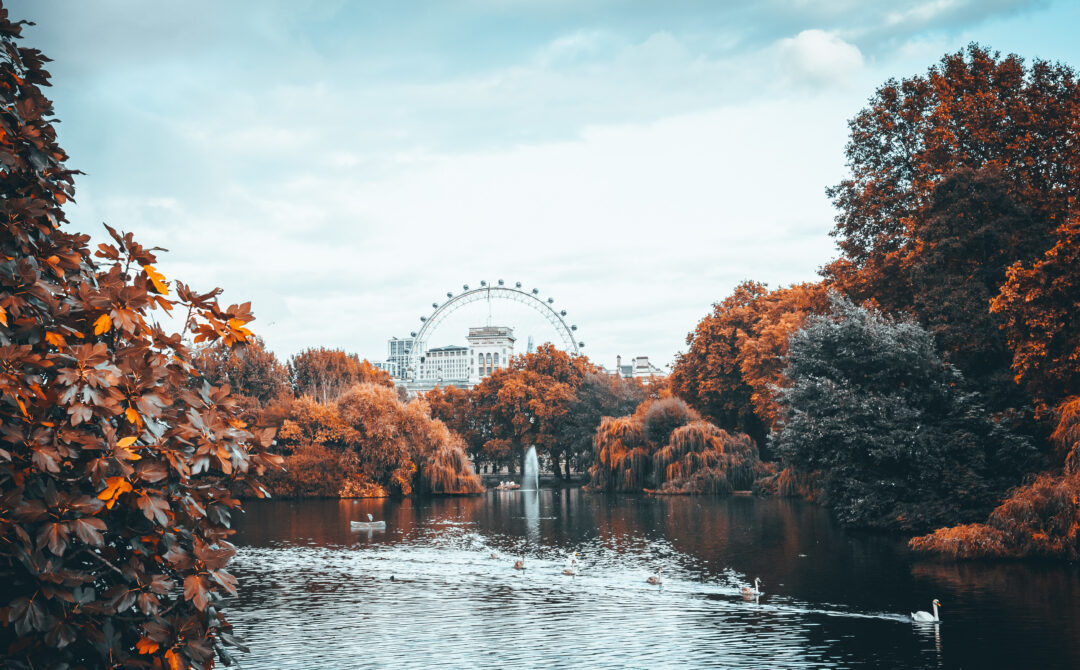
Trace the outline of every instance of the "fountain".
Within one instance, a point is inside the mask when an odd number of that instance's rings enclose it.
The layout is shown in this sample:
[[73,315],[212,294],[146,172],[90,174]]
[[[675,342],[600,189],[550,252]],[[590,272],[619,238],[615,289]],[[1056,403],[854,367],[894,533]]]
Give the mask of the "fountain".
[[538,459],[536,453],[535,446],[530,446],[527,452],[526,452],[521,485],[521,490],[538,490]]

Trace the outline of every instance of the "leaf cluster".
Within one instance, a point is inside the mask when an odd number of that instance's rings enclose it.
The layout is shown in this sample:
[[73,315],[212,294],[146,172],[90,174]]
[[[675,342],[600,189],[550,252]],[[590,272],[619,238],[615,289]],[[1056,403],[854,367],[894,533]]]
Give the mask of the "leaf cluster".
[[[266,451],[271,435],[253,435],[238,418],[228,388],[199,383],[185,335],[198,342],[238,345],[249,340],[250,305],[219,306],[216,290],[201,295],[180,282],[169,282],[155,267],[157,250],[141,246],[131,235],[106,227],[110,239],[91,253],[88,236],[64,232],[62,205],[73,196],[73,172],[63,167],[67,156],[56,144],[51,105],[40,89],[48,83],[44,55],[16,44],[22,28],[0,7],[0,390],[0,649],[7,667],[209,667],[230,657],[223,645],[237,644],[218,601],[236,591],[237,583],[226,567],[235,550],[228,541],[230,521],[239,504],[233,487],[265,493],[255,478],[278,460]],[[183,333],[166,333],[154,317],[173,310],[185,315]]]

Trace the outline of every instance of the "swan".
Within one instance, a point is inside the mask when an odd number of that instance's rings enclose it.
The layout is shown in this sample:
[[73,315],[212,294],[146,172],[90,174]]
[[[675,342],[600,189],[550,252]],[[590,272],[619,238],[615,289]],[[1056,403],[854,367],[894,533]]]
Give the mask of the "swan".
[[741,594],[744,599],[751,600],[761,595],[760,587],[761,579],[756,577],[754,581],[754,587],[746,586],[741,589]]
[[571,576],[575,576],[577,573],[577,552],[574,552],[568,559],[567,564],[562,573],[564,575]]
[[499,555],[495,552],[494,551],[490,553],[490,559],[498,559],[499,557]]
[[523,557],[522,559],[518,559],[515,563],[513,567],[516,570],[526,570],[525,565]]
[[920,611],[911,613],[912,620],[916,622],[940,622],[938,611],[938,607],[942,604],[936,598],[932,602],[933,615],[925,611]]
[[647,579],[647,583],[654,585],[658,585],[662,584],[662,580],[661,573],[662,568],[657,568],[656,574],[650,575]]

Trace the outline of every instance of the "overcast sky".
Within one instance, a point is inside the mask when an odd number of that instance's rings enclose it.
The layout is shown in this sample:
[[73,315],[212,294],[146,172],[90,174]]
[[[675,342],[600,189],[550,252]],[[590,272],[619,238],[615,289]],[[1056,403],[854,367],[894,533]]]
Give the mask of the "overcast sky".
[[[74,227],[101,239],[103,222],[134,233],[143,244],[167,247],[158,269],[199,289],[222,286],[226,302],[254,302],[254,329],[282,359],[310,346],[340,347],[380,361],[390,335],[406,336],[447,292],[499,278],[540,289],[578,325],[587,355],[610,367],[616,356],[647,355],[662,366],[670,363],[699,319],[741,280],[754,279],[774,287],[812,279],[834,255],[831,206],[823,190],[843,178],[846,123],[886,78],[911,76],[973,40],[997,50],[1080,65],[1080,3],[1012,0],[661,1],[481,0],[458,2],[212,1],[8,0],[11,18],[34,20],[23,41],[48,54],[61,142],[81,175],[69,217]],[[477,306],[465,321],[447,322],[430,344],[462,343],[468,319],[482,326],[487,310]],[[521,322],[518,335],[554,340],[553,332]],[[495,305],[494,322],[525,318]]]

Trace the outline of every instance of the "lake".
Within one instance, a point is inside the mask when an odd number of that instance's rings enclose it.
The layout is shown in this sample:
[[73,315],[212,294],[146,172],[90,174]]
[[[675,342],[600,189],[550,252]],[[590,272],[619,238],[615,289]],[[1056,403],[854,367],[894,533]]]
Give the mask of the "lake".
[[[607,496],[571,489],[534,492],[491,492],[477,497],[406,500],[248,501],[234,540],[240,550],[230,568],[241,581],[241,593],[225,610],[252,650],[238,658],[248,668],[427,668],[431,667],[734,668],[1075,668],[1080,667],[1080,572],[1074,564],[951,564],[916,560],[897,539],[845,532],[819,507],[797,501],[734,496],[730,498]],[[933,597],[942,600],[941,624],[912,624],[908,612],[929,609]],[[366,520],[367,512],[388,523],[385,531],[351,533],[349,520]],[[760,576],[764,593],[755,603],[742,600],[740,588]],[[577,551],[578,575],[561,575],[569,555]],[[661,568],[662,586],[648,585],[646,579]],[[514,560],[524,557],[526,571],[513,570]]]

